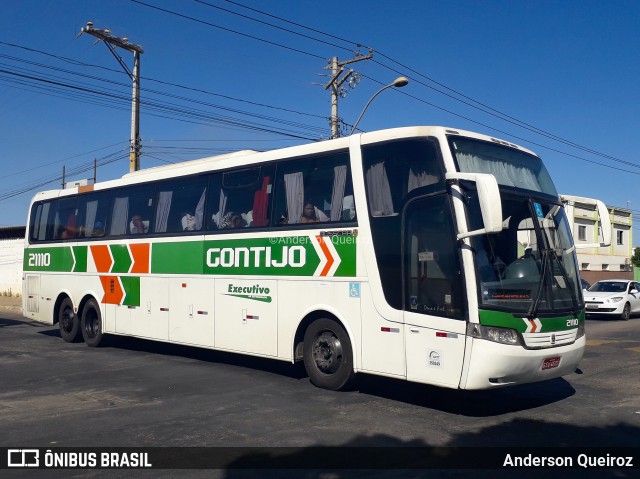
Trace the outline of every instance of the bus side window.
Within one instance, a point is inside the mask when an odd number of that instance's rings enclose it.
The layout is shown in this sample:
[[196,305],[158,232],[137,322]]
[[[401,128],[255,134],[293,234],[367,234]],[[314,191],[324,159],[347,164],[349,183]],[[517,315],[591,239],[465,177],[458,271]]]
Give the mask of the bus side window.
[[211,218],[218,229],[230,229],[268,226],[270,196],[271,192],[271,182],[274,166],[264,166],[223,172],[221,189],[216,197],[214,192],[210,197],[211,201],[210,211]]
[[208,178],[204,176],[193,178],[193,177],[177,180],[171,180],[160,185],[156,204],[154,232],[159,233],[169,232],[176,233],[187,231],[199,231],[203,229],[206,192]]
[[60,239],[64,240],[75,239],[78,233],[78,224],[77,217],[78,213],[76,197],[58,199],[56,203],[57,209],[54,222],[55,224],[54,229],[55,227],[54,239]]
[[[110,230],[110,234],[119,236],[121,235],[147,233],[149,229],[154,206],[154,188],[143,185],[137,185],[134,187],[128,187],[115,192],[115,196],[111,213]],[[136,221],[132,227],[134,217],[140,217],[140,222]]]
[[355,220],[355,208],[353,200],[353,189],[348,164],[348,153],[340,152],[313,158],[305,158],[285,163],[279,169],[276,182],[277,188],[275,219],[276,224],[295,224],[351,221]]
[[46,202],[35,205],[32,211],[31,218],[31,231],[30,238],[34,241],[44,241],[53,239],[54,226],[50,221],[50,212],[55,211],[55,204],[52,202]]
[[81,215],[82,220],[82,224],[80,228],[80,237],[84,238],[97,237],[102,237],[105,233],[105,225],[108,215],[110,199],[108,194],[98,193],[84,194],[79,197],[78,209]]
[[386,142],[363,147],[363,163],[365,175],[365,183],[370,215],[374,217],[388,217],[398,215],[402,209],[409,195],[416,190],[434,185],[440,185],[444,191],[445,186],[443,173],[441,169],[440,154],[436,142],[428,139],[417,139]]

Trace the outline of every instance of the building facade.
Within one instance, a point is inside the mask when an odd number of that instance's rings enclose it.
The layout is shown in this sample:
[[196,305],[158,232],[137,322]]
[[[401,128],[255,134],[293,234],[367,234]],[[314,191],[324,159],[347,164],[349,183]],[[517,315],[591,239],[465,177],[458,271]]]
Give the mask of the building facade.
[[25,227],[5,227],[0,229],[0,295],[9,296],[20,296],[21,292],[22,272],[22,266],[24,243]]

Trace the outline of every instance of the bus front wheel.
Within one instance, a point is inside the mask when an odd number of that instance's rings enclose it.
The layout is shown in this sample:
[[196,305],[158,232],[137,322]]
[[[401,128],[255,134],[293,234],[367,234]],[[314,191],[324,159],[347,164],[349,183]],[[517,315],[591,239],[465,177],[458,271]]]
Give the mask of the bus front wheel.
[[353,356],[352,349],[348,335],[343,327],[336,322],[325,318],[314,321],[308,328],[304,337],[304,349],[303,356],[305,368],[313,384],[318,387],[331,390],[337,390],[344,389],[352,379],[354,375],[352,360]]
[[94,299],[90,299],[86,304],[82,312],[81,328],[83,337],[86,344],[91,347],[96,347],[100,344],[103,335],[102,328],[102,322],[99,304]]
[[70,343],[77,342],[80,338],[80,319],[74,311],[72,302],[70,298],[66,297],[60,304],[58,311],[58,320],[60,335],[65,341]]

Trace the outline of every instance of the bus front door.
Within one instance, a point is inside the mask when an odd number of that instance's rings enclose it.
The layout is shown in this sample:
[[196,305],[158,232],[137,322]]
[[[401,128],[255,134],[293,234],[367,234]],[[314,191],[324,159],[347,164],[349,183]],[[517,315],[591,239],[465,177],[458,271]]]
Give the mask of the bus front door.
[[404,233],[403,269],[404,285],[404,310],[407,380],[458,388],[464,357],[466,324],[464,311],[465,305],[463,283],[455,236],[453,215],[448,196],[443,194],[413,200],[405,210],[403,223]]

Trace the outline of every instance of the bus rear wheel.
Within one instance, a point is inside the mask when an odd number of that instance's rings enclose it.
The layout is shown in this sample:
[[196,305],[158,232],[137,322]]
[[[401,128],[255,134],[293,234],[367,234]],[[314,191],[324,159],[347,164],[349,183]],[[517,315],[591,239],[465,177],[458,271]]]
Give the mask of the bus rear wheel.
[[86,344],[91,347],[97,347],[100,343],[103,336],[101,314],[99,305],[95,299],[90,299],[86,304],[82,312],[81,328],[83,337]]
[[348,335],[343,327],[336,322],[325,318],[314,321],[305,332],[303,357],[305,368],[313,384],[318,387],[331,390],[337,390],[344,389],[350,382],[354,376],[352,356],[352,349]]
[[66,297],[61,303],[57,312],[60,335],[67,342],[76,342],[81,338],[80,325],[80,319],[74,311],[73,304],[70,298]]

